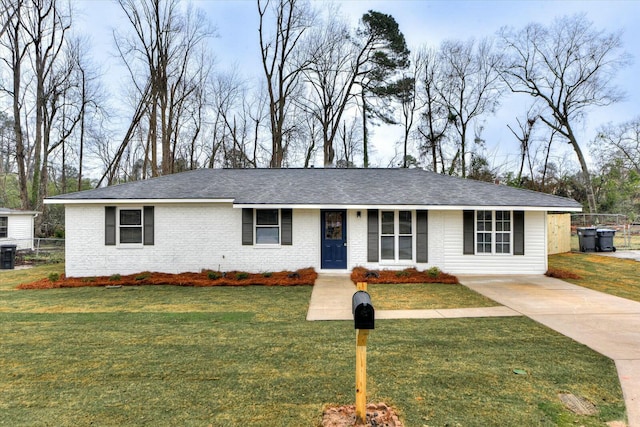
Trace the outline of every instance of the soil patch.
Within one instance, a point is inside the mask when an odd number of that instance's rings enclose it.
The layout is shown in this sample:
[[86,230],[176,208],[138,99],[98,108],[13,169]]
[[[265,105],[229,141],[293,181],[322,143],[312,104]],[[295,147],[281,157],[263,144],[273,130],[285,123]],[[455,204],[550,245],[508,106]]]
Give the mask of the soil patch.
[[[403,427],[402,423],[399,419],[394,409],[382,403],[376,404],[368,404],[366,412],[366,422],[365,426],[370,427]],[[344,406],[327,408],[323,414],[322,427],[340,427],[355,426],[356,417],[354,405],[346,405]]]
[[80,287],[107,287],[153,285],[167,285],[200,287],[219,286],[247,286],[251,285],[272,286],[292,286],[313,285],[318,275],[312,267],[292,272],[288,271],[268,273],[250,273],[234,271],[228,272],[220,272],[207,270],[199,273],[185,273],[175,274],[151,272],[144,272],[136,274],[122,276],[118,275],[94,277],[67,277],[63,276],[46,278],[33,282],[19,285],[16,289],[46,289]]

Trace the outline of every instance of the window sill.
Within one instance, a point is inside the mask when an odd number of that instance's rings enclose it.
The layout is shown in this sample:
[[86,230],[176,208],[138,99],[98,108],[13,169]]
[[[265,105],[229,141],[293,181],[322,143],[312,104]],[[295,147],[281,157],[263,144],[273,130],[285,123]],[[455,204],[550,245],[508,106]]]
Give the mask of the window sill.
[[255,249],[280,249],[282,245],[278,244],[254,244],[253,247]]
[[144,247],[144,245],[142,244],[132,243],[130,244],[120,244],[116,245],[116,248],[119,249],[143,249]]

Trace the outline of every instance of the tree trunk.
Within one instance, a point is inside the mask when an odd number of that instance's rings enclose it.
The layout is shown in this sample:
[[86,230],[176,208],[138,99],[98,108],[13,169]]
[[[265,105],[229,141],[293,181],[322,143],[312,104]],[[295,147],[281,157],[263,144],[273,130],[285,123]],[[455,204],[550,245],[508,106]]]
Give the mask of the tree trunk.
[[363,129],[363,168],[369,168],[368,143],[367,119],[366,99],[365,92],[363,88],[361,95],[362,101],[362,107]]

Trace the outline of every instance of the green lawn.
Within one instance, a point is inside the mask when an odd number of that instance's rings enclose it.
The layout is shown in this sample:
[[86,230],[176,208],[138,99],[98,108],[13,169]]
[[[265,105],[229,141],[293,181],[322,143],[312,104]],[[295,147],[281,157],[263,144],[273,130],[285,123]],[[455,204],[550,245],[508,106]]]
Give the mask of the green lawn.
[[633,260],[623,259],[595,254],[583,253],[566,253],[549,256],[549,267],[572,272],[579,275],[581,279],[562,279],[584,287],[640,302],[640,263]]
[[468,308],[479,307],[491,307],[499,304],[459,284],[425,283],[421,284],[369,284],[367,290],[375,304],[375,308],[381,310],[428,309]]
[[[325,405],[354,403],[355,332],[351,321],[307,322],[305,318],[312,287],[183,288],[163,286],[110,289],[94,288],[16,291],[8,278],[11,273],[0,273],[0,425],[57,425],[318,426]],[[379,320],[368,341],[369,402],[384,401],[398,408],[406,426],[501,426],[524,425],[604,426],[606,421],[624,419],[624,405],[613,362],[524,317],[510,318],[431,320]],[[599,406],[599,415],[591,417],[577,416],[564,409],[556,394],[567,391],[587,398]],[[512,369],[525,369],[529,375],[515,375]]]

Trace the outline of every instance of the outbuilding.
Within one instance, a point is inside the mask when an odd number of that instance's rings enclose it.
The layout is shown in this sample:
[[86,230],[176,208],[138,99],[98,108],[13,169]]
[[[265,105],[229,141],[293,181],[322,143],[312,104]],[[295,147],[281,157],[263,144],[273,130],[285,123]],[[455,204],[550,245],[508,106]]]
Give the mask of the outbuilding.
[[18,250],[33,249],[34,231],[34,219],[38,214],[38,212],[32,211],[18,210],[0,207],[0,245],[16,245]]
[[208,269],[227,271],[267,272],[312,267],[321,272],[346,272],[357,266],[373,269],[437,268],[453,274],[543,274],[547,269],[547,212],[572,212],[581,210],[581,205],[572,199],[490,183],[458,178],[417,169],[312,169],[203,169],[47,198],[44,203],[65,205],[66,275],[72,277],[125,274],[147,271],[175,273]]

